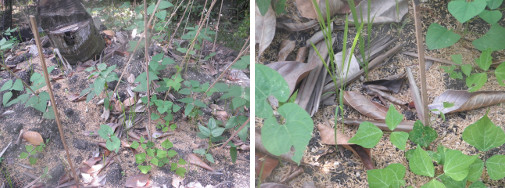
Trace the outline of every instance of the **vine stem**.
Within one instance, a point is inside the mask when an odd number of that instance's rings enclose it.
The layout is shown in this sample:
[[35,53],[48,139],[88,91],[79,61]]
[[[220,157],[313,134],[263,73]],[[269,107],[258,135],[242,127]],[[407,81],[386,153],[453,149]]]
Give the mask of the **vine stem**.
[[412,2],[414,13],[415,27],[417,44],[417,48],[419,64],[420,73],[419,76],[421,83],[421,90],[422,102],[423,110],[425,115],[423,120],[423,124],[427,126],[429,125],[429,113],[427,105],[428,101],[427,96],[426,72],[425,66],[424,47],[424,40],[422,36],[421,30],[422,30],[420,21],[420,17],[418,7],[415,2],[416,1],[412,0]]
[[42,50],[42,47],[39,34],[37,30],[36,20],[34,16],[30,14],[30,20],[32,28],[32,30],[38,50],[39,57],[40,57],[45,80],[50,95],[51,105],[53,110],[60,135],[61,140],[65,150],[67,159],[72,171],[77,187],[79,187],[79,178],[77,175],[72,162],[66,140],[63,133],[63,129],[61,123],[58,111],[56,106],[56,102],[54,96],[49,78],[49,76],[46,65]]
[[38,94],[33,91],[31,87],[20,78],[11,70],[10,69],[10,68],[2,63],[0,63],[0,64],[4,69],[9,70],[7,71],[17,79],[21,80],[23,85],[27,88],[34,94],[38,97]]
[[223,143],[218,149],[221,149],[227,145],[229,141],[230,142],[245,126],[246,125],[249,123],[250,119],[250,117],[248,117],[248,118],[239,128],[239,129],[232,134],[229,139],[225,140],[227,141]]

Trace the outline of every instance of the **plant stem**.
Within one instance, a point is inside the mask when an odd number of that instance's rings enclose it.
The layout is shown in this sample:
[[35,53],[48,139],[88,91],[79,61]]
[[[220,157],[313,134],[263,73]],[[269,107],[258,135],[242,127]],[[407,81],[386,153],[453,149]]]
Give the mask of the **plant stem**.
[[[144,0],[144,35],[146,39],[145,42],[145,54],[144,52],[146,67],[147,87],[147,101],[148,99],[147,105],[147,109],[148,123],[146,127],[146,129],[148,136],[148,140],[152,141],[151,133],[150,129],[152,128],[151,126],[151,122],[150,103],[150,88],[149,69],[149,56],[148,51],[149,43],[149,39],[148,35],[149,35],[148,29],[149,31],[147,16],[148,16],[147,11],[147,2],[148,1]],[[154,16],[154,11],[153,14]]]
[[223,148],[226,144],[227,145],[228,142],[232,140],[230,139],[233,139],[245,126],[245,124],[246,126],[248,122],[249,124],[250,118],[249,116],[248,119],[240,126],[238,130],[231,135],[229,139],[224,142],[219,148],[219,150]]
[[427,105],[428,102],[427,93],[426,74],[424,52],[424,39],[422,38],[420,18],[419,11],[417,6],[414,1],[415,0],[412,0],[415,22],[415,29],[416,33],[417,47],[419,63],[420,75],[419,75],[421,82],[421,92],[423,107],[424,112],[425,116],[423,120],[422,120],[424,125],[428,126],[429,124],[429,113]]
[[63,133],[63,129],[60,120],[58,111],[56,107],[56,103],[52,89],[47,68],[43,54],[39,34],[37,30],[36,20],[34,16],[30,14],[30,20],[36,44],[38,49],[38,53],[41,60],[42,68],[44,72],[44,76],[50,96],[51,104],[52,108],[54,112],[55,118],[58,128],[60,135],[61,140],[63,145],[66,152],[67,159],[72,171],[77,187],[79,187],[79,178],[76,173],[75,169],[74,169],[72,161],[70,157],[70,153]]

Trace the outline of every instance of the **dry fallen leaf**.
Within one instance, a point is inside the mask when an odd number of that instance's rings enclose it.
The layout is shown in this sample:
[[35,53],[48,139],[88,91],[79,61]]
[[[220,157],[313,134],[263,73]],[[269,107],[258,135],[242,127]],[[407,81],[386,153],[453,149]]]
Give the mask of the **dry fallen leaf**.
[[275,14],[273,10],[270,5],[267,12],[264,16],[260,13],[259,9],[256,5],[255,22],[255,37],[256,43],[259,43],[258,53],[258,57],[262,56],[261,55],[270,44],[274,38],[276,25],[276,19]]
[[283,40],[281,43],[280,49],[278,55],[278,61],[285,61],[290,53],[292,52],[295,47],[296,42],[292,40]]
[[292,187],[287,185],[276,183],[263,183],[259,186],[262,188],[292,188]]
[[284,61],[280,62],[274,62],[266,65],[269,67],[277,71],[286,81],[290,90],[290,95],[295,90],[295,86],[303,79],[307,76],[310,71],[314,68],[313,64],[299,62],[293,61]]
[[112,38],[113,37],[115,36],[115,32],[111,30],[106,30],[102,31],[103,33]]
[[128,177],[125,184],[125,187],[148,187],[151,183],[149,182],[151,182],[149,178],[150,178],[150,175],[148,174],[139,174],[137,175]]
[[[337,130],[337,145],[340,145],[347,149],[351,151],[357,156],[360,158],[364,165],[366,169],[370,170],[375,168],[375,166],[371,158],[370,149],[364,148],[358,145],[347,143],[350,138],[345,135],[342,134],[340,130]],[[335,138],[334,129],[329,127],[322,124],[318,124],[317,127],[319,131],[321,137],[321,141],[323,144],[334,145],[335,145]]]
[[125,107],[129,107],[133,105],[137,102],[135,99],[135,97],[131,97],[129,98],[124,100],[123,102],[125,106]]
[[[296,0],[296,4],[297,8],[300,13],[301,16],[312,19],[317,19],[317,14],[315,10],[315,6],[313,5],[313,1],[301,0]],[[336,14],[341,13],[346,13],[349,11],[347,6],[347,3],[345,3],[341,0],[329,0],[330,17],[332,17]],[[322,15],[323,15],[324,18],[326,14],[326,1],[324,0],[317,0],[318,5]]]
[[43,139],[41,135],[37,132],[31,131],[27,131],[23,133],[22,138],[33,145],[37,146],[43,143]]
[[72,94],[68,96],[67,95],[67,99],[71,101],[72,102],[78,102],[86,100],[86,95],[82,96],[81,96],[78,94]]
[[394,93],[398,93],[400,90],[405,80],[406,73],[401,74],[395,75],[394,75],[384,79],[377,80],[371,81],[367,81],[363,83],[363,86],[374,85],[382,86],[387,89],[387,91],[393,92]]
[[372,102],[360,93],[352,91],[344,91],[344,104],[348,105],[355,109],[362,114],[368,117],[378,120],[384,120],[388,109],[385,107],[379,104]]
[[[480,91],[471,93],[465,90],[448,90],[441,94],[440,96],[436,97],[432,104],[428,105],[430,110],[437,109],[439,111],[432,111],[433,113],[438,114],[441,112],[445,114],[449,113],[465,111],[479,108],[493,105],[505,102],[505,91]],[[443,102],[449,103],[453,103],[454,105],[448,108],[444,108]]]
[[[267,177],[269,177],[275,167],[279,164],[279,160],[271,157],[267,155],[260,152],[256,152],[255,156],[256,164],[255,162],[256,179],[258,175],[261,174],[261,179],[262,183]],[[263,172],[261,172],[261,169],[263,169]]]
[[215,171],[215,170],[204,162],[197,156],[195,156],[197,155],[192,153],[188,155],[188,160],[190,164],[193,164],[201,167],[210,171]]

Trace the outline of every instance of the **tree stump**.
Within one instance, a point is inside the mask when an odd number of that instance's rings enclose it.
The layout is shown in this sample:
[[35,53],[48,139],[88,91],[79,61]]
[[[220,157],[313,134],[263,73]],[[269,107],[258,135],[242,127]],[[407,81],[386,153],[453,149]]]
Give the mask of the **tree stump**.
[[53,47],[58,48],[60,52],[67,60],[71,64],[75,64],[79,61],[84,62],[94,57],[99,55],[105,46],[104,40],[99,33],[93,22],[92,17],[87,13],[80,0],[40,0],[38,6],[38,10],[40,25],[48,36]]

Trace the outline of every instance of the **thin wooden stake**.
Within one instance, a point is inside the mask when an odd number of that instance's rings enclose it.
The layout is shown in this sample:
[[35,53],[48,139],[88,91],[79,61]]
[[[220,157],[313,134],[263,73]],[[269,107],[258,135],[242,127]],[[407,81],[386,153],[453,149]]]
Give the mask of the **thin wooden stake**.
[[37,28],[36,20],[34,16],[30,14],[30,19],[32,31],[34,35],[36,44],[38,49],[38,53],[41,60],[41,63],[44,74],[45,81],[48,88],[49,93],[51,102],[51,105],[54,112],[55,118],[58,128],[60,135],[61,140],[65,150],[67,159],[72,171],[77,187],[79,187],[79,179],[73,166],[72,159],[71,161],[69,150],[67,146],[65,137],[64,136],[62,126],[60,120],[58,111],[56,107],[56,104],[54,96],[49,78],[49,76],[46,65],[42,50],[42,46],[40,41],[40,37]]
[[422,29],[420,24],[420,16],[419,14],[417,5],[416,5],[414,0],[412,0],[412,2],[414,13],[415,27],[417,44],[417,48],[419,64],[420,73],[419,76],[421,83],[421,88],[422,104],[424,112],[425,115],[423,120],[422,120],[424,125],[428,126],[429,124],[429,113],[427,103],[428,103],[427,94],[426,73],[425,65],[424,48],[424,40],[421,33]]
[[146,0],[144,0],[144,25],[145,49],[145,55],[144,53],[146,66],[147,88],[147,96],[148,101],[147,105],[148,119],[148,123],[146,127],[146,129],[148,134],[148,138],[151,142],[152,140],[151,133],[150,128],[151,130],[151,122],[150,103],[150,89],[149,70],[149,56],[148,52],[149,42],[149,36],[148,38],[149,32],[148,24],[147,15],[148,17],[147,10],[147,4]]

